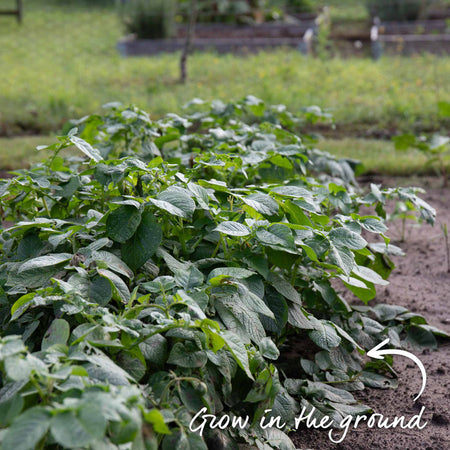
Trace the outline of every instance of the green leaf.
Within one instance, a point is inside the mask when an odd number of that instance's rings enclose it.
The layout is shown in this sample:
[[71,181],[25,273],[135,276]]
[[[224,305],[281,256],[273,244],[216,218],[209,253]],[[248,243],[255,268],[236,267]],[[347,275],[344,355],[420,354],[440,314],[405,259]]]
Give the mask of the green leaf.
[[106,232],[108,237],[119,243],[124,243],[131,238],[136,231],[141,221],[141,214],[139,210],[133,206],[127,205],[123,205],[111,212],[108,216],[106,222]]
[[82,139],[76,136],[71,136],[69,140],[80,150],[88,157],[96,162],[102,161],[103,159],[98,150],[94,148],[88,143]]
[[256,236],[262,243],[279,248],[284,250],[287,249],[295,252],[296,249],[294,235],[293,237],[291,230],[287,226],[279,224],[274,224],[267,229],[261,228],[256,231]]
[[51,414],[42,407],[35,407],[26,411],[15,419],[10,427],[6,431],[1,442],[1,450],[35,450],[38,444],[46,434],[50,425]]
[[12,420],[22,411],[24,404],[24,400],[22,395],[18,394],[10,398],[5,401],[0,402],[0,427],[6,427],[10,425]]
[[248,278],[256,274],[254,272],[247,269],[234,267],[220,267],[215,269],[214,269],[209,273],[208,277],[208,281],[220,276],[234,278],[239,279],[243,279]]
[[110,252],[101,250],[102,251],[93,251],[92,255],[92,259],[97,262],[102,262],[106,264],[108,268],[119,274],[127,277],[128,278],[133,278],[133,272],[127,264],[114,254]]
[[187,270],[175,270],[174,275],[175,281],[179,287],[180,286],[187,290],[191,290],[193,288],[201,285],[204,281],[204,277],[202,273],[194,265]]
[[283,332],[288,320],[288,306],[286,301],[283,296],[273,290],[268,289],[265,295],[264,300],[268,307],[270,308],[274,315],[274,319],[271,319],[265,316],[261,316],[261,321],[264,326],[265,330],[273,332],[279,335]]
[[230,331],[226,330],[221,332],[221,335],[224,339],[227,347],[235,358],[238,364],[245,372],[250,379],[254,379],[250,369],[247,351],[245,345],[237,335]]
[[203,350],[191,351],[181,342],[176,342],[173,346],[170,353],[168,358],[167,363],[177,365],[181,367],[192,368],[197,368],[202,367],[206,364],[207,360],[207,355]]
[[397,379],[390,378],[380,374],[372,372],[367,371],[363,371],[358,377],[361,382],[363,382],[365,386],[374,388],[385,389],[394,389],[398,387],[398,383]]
[[70,327],[67,321],[63,319],[54,319],[51,324],[43,338],[41,347],[43,351],[47,349],[51,346],[57,344],[66,344],[69,338],[70,332]]
[[308,332],[309,336],[314,343],[325,350],[329,350],[336,347],[341,343],[341,339],[338,335],[333,327],[323,321],[317,320],[314,324],[315,329]]
[[151,203],[152,203],[159,208],[168,212],[173,215],[188,219],[191,218],[196,208],[195,202],[187,192],[187,190],[174,186],[171,187],[160,193],[157,197],[157,199],[149,199]]
[[162,241],[163,235],[161,226],[157,223],[155,218],[151,212],[144,212],[142,215],[142,219],[136,231],[130,240],[129,240],[122,245],[121,251],[122,257],[129,267],[135,271],[143,265],[156,251]]
[[259,345],[259,349],[262,355],[267,358],[273,360],[275,360],[279,358],[280,352],[276,345],[273,342],[270,338],[266,337],[260,341]]
[[102,276],[106,278],[111,284],[113,288],[119,297],[124,303],[128,303],[131,297],[131,295],[127,286],[123,280],[118,276],[112,272],[108,270],[104,269],[97,269],[98,273]]
[[299,305],[302,305],[301,297],[294,287],[284,278],[272,272],[268,276],[268,281],[273,287],[277,291],[287,299]]
[[166,338],[160,334],[157,334],[148,338],[143,342],[138,345],[146,361],[150,362],[154,366],[157,368],[163,368],[168,356],[168,343]]
[[20,308],[33,300],[33,299],[36,295],[36,293],[35,292],[31,292],[22,296],[15,302],[11,308],[11,315],[13,316],[13,320],[15,319],[14,315],[19,309]]
[[179,386],[179,392],[181,400],[186,408],[191,412],[195,414],[205,406],[205,403],[201,391],[197,389],[190,383],[186,382],[182,382]]
[[94,403],[84,404],[78,411],[68,411],[60,412],[53,417],[51,423],[51,432],[56,442],[66,448],[76,448],[85,447],[97,440],[102,439],[105,433],[106,425],[106,419],[101,408]]
[[154,408],[147,412],[144,412],[144,418],[146,422],[152,424],[153,428],[156,433],[163,434],[169,434],[171,433],[164,420],[163,416],[159,410]]
[[19,266],[18,273],[20,273],[37,269],[41,270],[50,267],[57,266],[65,262],[69,261],[72,257],[72,255],[67,253],[59,253],[55,254],[50,254],[32,259],[27,261]]
[[112,287],[110,282],[105,278],[101,276],[97,275],[90,280],[88,287],[88,292],[89,300],[100,305],[100,306],[104,306],[108,304],[112,297]]
[[418,349],[429,348],[437,348],[437,341],[433,333],[427,329],[418,325],[416,326],[410,326],[407,333],[406,340],[409,344]]
[[367,243],[360,235],[344,227],[335,228],[329,232],[329,237],[332,243],[337,247],[341,248],[345,248],[353,250],[359,250],[365,247]]
[[105,382],[118,386],[129,385],[131,380],[133,380],[132,376],[127,372],[116,364],[108,357],[102,353],[85,356],[89,364],[85,367],[90,377]]
[[343,270],[346,275],[349,275],[353,269],[354,265],[354,255],[349,249],[345,247],[341,247],[331,246],[329,254],[330,262],[338,267]]
[[381,234],[385,233],[388,229],[387,227],[380,218],[371,217],[367,217],[360,220],[360,222],[359,222],[363,228],[371,232],[377,233],[381,233]]
[[273,198],[266,194],[259,193],[255,193],[250,195],[246,197],[240,197],[243,202],[254,209],[258,212],[265,215],[271,216],[277,214],[279,210],[279,206],[277,202]]
[[252,233],[247,226],[237,222],[226,221],[221,223],[216,227],[214,231],[217,231],[227,235],[234,236],[246,236]]

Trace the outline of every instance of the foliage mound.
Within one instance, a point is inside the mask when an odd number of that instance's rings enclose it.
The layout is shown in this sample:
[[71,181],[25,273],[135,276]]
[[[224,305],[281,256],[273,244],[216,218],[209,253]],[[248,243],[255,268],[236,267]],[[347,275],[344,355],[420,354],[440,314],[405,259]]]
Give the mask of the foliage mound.
[[[390,198],[410,201],[428,223],[434,220],[434,210],[416,196],[417,189],[372,187],[364,196],[354,181],[355,160],[337,159],[316,149],[312,138],[295,134],[307,121],[327,117],[318,108],[309,108],[297,117],[281,106],[268,106],[253,96],[235,104],[191,102],[184,117],[174,114],[155,122],[138,108],[109,104],[104,116],[92,115],[73,123],[74,128],[50,147],[54,156],[33,168],[16,172],[14,178],[0,181],[1,217],[14,223],[0,234],[0,297],[1,319],[0,360],[0,441],[2,450],[43,448],[140,449],[189,449],[253,447],[293,449],[287,434],[301,406],[340,421],[343,416],[370,411],[370,407],[357,403],[351,393],[367,386],[384,388],[396,386],[395,374],[388,361],[366,362],[364,352],[388,336],[392,346],[435,346],[437,330],[427,325],[424,318],[401,307],[385,305],[367,306],[375,294],[375,285],[384,285],[393,267],[388,256],[402,252],[385,237],[385,204]],[[209,414],[249,417],[248,428],[190,431],[192,419],[204,406]],[[258,422],[262,416],[280,416],[287,429],[262,428]],[[301,361],[288,360],[281,352],[294,339],[300,344]],[[82,152],[79,157],[60,157],[61,150],[73,146]],[[360,298],[349,304],[343,297],[345,290]]]

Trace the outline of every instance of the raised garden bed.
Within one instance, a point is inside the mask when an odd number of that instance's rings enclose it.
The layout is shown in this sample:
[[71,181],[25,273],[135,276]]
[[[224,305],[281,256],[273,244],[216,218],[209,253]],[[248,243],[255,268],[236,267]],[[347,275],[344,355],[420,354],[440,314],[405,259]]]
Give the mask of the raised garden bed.
[[[303,38],[308,29],[315,29],[316,25],[314,21],[309,20],[296,23],[267,23],[255,25],[202,24],[196,25],[195,36],[192,43],[192,49],[195,51],[214,50],[220,53],[230,52],[237,53],[253,52],[270,48],[281,47],[300,47],[303,43]],[[175,52],[181,50],[185,44],[186,27],[182,26],[177,29],[176,38],[172,39],[153,40],[135,39],[131,36],[125,38],[118,43],[118,48],[122,56],[130,56],[149,55],[167,52]]]
[[[306,52],[307,48],[304,38],[306,31],[311,30],[317,33],[318,28],[315,20],[305,20],[295,23],[267,23],[255,25],[202,24],[196,26],[195,36],[192,42],[192,51],[212,50],[221,53],[248,53],[280,47],[289,47],[298,49]],[[450,35],[448,31],[447,21],[441,20],[429,20],[410,23],[389,22],[381,24],[379,28],[379,42],[387,54],[402,54],[407,55],[426,52],[437,54],[450,54]],[[334,25],[331,30],[330,39],[332,46],[341,56],[365,56],[370,54],[370,33],[371,23],[359,23],[356,28]],[[137,56],[152,55],[160,53],[180,51],[184,47],[186,32],[186,26],[179,26],[175,38],[171,39],[154,40],[136,39],[132,36],[126,37],[118,43],[118,48],[122,56]]]

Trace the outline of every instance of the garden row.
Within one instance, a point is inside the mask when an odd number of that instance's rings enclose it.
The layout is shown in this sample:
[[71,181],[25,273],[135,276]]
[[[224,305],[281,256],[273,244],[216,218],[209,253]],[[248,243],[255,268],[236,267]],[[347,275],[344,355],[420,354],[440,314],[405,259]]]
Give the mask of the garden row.
[[[352,393],[367,386],[385,388],[397,385],[390,359],[368,362],[364,353],[389,336],[392,347],[425,346],[443,333],[427,324],[422,316],[397,306],[369,303],[394,268],[389,255],[402,253],[386,236],[385,208],[390,199],[402,202],[432,224],[436,212],[417,196],[418,189],[372,187],[364,195],[354,181],[357,161],[338,159],[316,149],[314,140],[289,131],[328,116],[317,108],[306,108],[302,116],[294,116],[281,106],[269,106],[251,95],[238,103],[192,101],[185,115],[170,114],[160,121],[150,121],[147,112],[110,103],[104,116],[94,115],[73,122],[71,131],[46,149],[54,154],[42,164],[17,172],[15,178],[0,181],[0,210],[4,219],[14,223],[0,234],[0,384],[0,449],[24,450],[69,448],[114,449],[127,443],[134,449],[178,449],[235,448],[239,444],[262,448],[293,449],[287,434],[300,407],[331,418],[337,424],[344,416],[370,412],[370,406],[357,403]],[[248,428],[206,430],[202,437],[189,426],[193,418],[204,406],[209,414],[249,417]],[[294,334],[306,345],[300,361],[291,361],[289,376],[277,367],[280,349]],[[258,426],[267,409],[286,424],[285,430]],[[62,157],[63,149],[75,146],[83,157]],[[361,300],[349,305],[340,291],[350,291]]]

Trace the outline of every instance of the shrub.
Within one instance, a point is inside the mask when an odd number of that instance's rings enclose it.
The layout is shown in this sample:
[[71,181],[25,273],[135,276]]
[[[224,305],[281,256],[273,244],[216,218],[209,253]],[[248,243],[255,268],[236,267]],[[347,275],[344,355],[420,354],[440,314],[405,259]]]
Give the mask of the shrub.
[[122,20],[128,32],[136,34],[137,38],[148,39],[154,39],[167,38],[173,36],[174,32],[176,7],[176,0],[128,0],[119,8]]
[[424,12],[426,7],[429,2],[428,0],[367,0],[366,4],[368,8],[371,17],[378,17],[384,21],[413,21],[418,19]]
[[[383,189],[373,184],[365,196],[357,189],[354,177],[355,161],[335,158],[316,149],[310,138],[292,133],[306,122],[326,116],[317,108],[309,108],[298,118],[279,105],[270,107],[253,96],[235,104],[192,102],[186,116],[172,114],[155,123],[139,108],[110,104],[104,116],[92,115],[73,123],[76,127],[49,147],[54,156],[29,170],[18,171],[13,179],[0,181],[0,210],[4,219],[16,222],[0,234],[0,425],[1,450],[20,448],[130,448],[196,449],[217,448],[217,441],[230,450],[238,443],[267,448],[294,448],[286,434],[277,429],[262,429],[257,423],[269,408],[289,426],[300,406],[330,416],[337,422],[345,415],[370,411],[370,407],[357,403],[351,392],[365,388],[396,386],[392,367],[383,361],[365,364],[361,355],[388,335],[396,348],[408,343],[420,346],[435,342],[434,333],[423,318],[395,305],[350,305],[340,293],[347,288],[367,304],[375,295],[375,285],[384,285],[393,267],[388,255],[400,252],[385,235],[384,206],[390,198],[410,201],[427,221],[434,221],[434,211],[409,188]],[[205,430],[203,437],[188,428],[193,416],[205,406],[210,414],[250,417],[247,429]],[[281,347],[297,334],[305,345],[300,361],[290,361],[280,372],[276,366]],[[61,158],[61,150],[75,145],[84,157]],[[361,207],[374,209],[371,215],[360,214]],[[372,242],[371,236],[381,237],[381,243]]]

